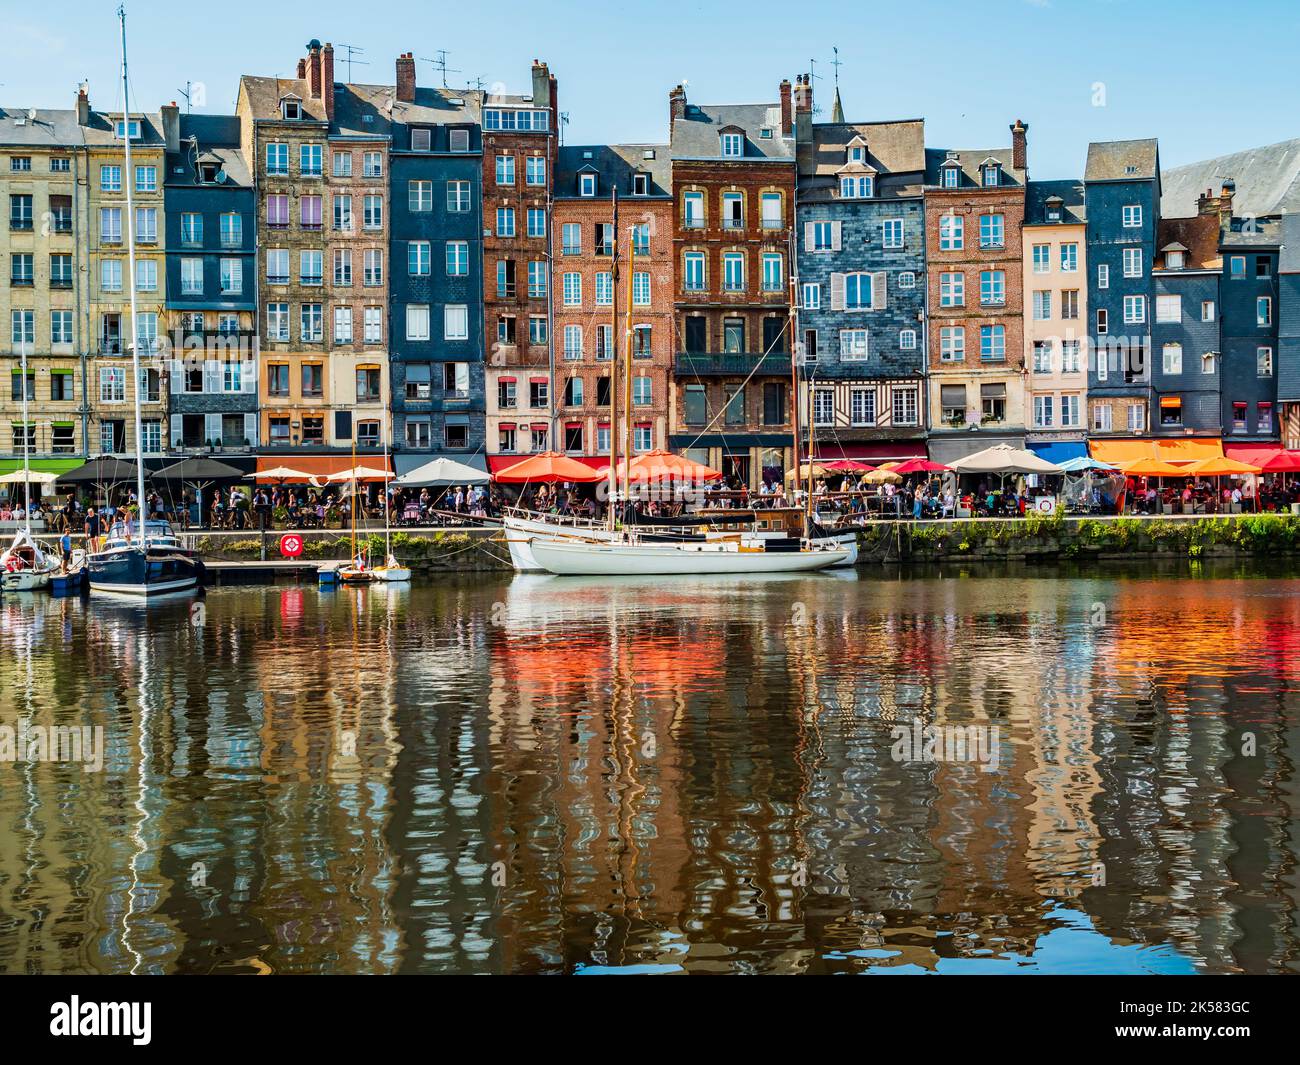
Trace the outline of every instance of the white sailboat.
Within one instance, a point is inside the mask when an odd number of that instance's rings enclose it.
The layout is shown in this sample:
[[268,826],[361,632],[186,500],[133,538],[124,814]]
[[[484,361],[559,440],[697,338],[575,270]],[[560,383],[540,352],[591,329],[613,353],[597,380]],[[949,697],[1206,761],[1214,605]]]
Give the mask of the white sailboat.
[[[383,485],[384,501],[385,564],[374,568],[372,572],[375,580],[381,583],[408,583],[412,577],[410,569],[401,565],[392,553],[389,481],[387,474]],[[386,420],[388,424],[385,430],[383,443],[384,451],[384,470],[388,470],[389,464],[387,440],[391,429],[391,413],[385,403]]]

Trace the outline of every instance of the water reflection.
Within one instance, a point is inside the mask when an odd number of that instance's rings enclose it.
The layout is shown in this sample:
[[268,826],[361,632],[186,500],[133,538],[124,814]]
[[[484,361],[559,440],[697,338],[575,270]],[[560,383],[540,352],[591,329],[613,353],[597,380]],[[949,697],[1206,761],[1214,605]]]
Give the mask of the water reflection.
[[[1266,972],[1296,968],[1293,837],[1300,637],[1298,583],[1285,575],[1198,567],[1194,573],[1006,571],[665,582],[475,578],[410,589],[237,588],[212,593],[197,617],[184,602],[160,608],[18,596],[0,602],[0,725],[99,725],[106,749],[102,773],[67,764],[0,763],[0,969],[12,972],[860,972],[965,971]],[[895,761],[893,728],[921,722],[997,730],[997,771],[969,762]]]

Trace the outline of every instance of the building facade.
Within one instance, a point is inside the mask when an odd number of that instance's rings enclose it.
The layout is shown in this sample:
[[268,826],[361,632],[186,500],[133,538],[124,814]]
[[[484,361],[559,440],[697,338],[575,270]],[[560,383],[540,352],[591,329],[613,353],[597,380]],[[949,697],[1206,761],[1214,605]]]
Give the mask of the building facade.
[[[780,83],[778,104],[690,105],[682,85],[670,91],[670,145],[673,181],[677,335],[671,405],[671,447],[723,471],[729,482],[756,488],[765,482],[780,481],[793,458],[789,267],[796,176],[794,98],[790,81]],[[811,90],[801,82],[800,107],[811,109]]]
[[1287,449],[1300,449],[1300,215],[1289,215],[1280,221],[1282,242],[1279,258],[1279,343],[1277,386],[1280,410],[1281,442]]
[[1011,126],[1012,142],[1010,149],[930,151],[925,197],[928,275],[929,411],[929,450],[933,458],[944,463],[999,443],[1025,446],[1025,359],[1023,313],[1023,237],[1027,176],[1027,126],[1019,120]]
[[[1023,231],[1024,357],[1027,371],[1024,413],[1027,443],[1055,456],[1071,450],[1082,456],[1086,451],[1087,333],[1087,271],[1085,211],[1082,182],[1069,180],[1028,183],[1025,222]],[[1070,448],[1049,448],[1053,444],[1070,444]]]
[[[551,212],[559,117],[556,82],[545,63],[533,63],[531,95],[494,94],[483,100],[482,212],[483,254],[483,326],[488,353],[486,376],[486,448],[494,470],[518,460],[518,455],[555,448],[554,359],[550,295],[553,242]],[[502,453],[503,432],[516,451]]]
[[[629,304],[629,259],[634,256],[630,302],[632,328],[631,447],[637,453],[667,446],[667,418],[673,344],[673,288],[671,171],[667,145],[586,145],[560,148],[556,167],[553,220],[558,254],[555,260],[553,307],[556,353],[555,402],[558,414],[558,449],[591,460],[610,453],[611,400],[618,408],[619,452],[624,451],[626,393],[620,371],[617,394],[611,396],[612,362],[624,358]],[[499,426],[499,453],[507,454],[518,445],[518,433],[512,440],[508,424]],[[612,267],[616,240],[618,255],[617,275]],[[613,194],[618,197],[618,216],[615,222]]]
[[1272,442],[1279,440],[1277,369],[1279,342],[1279,266],[1281,227],[1277,220],[1230,215],[1233,187],[1229,181],[1223,187],[1219,201],[1220,216],[1228,221],[1220,229],[1220,256],[1222,260],[1220,287],[1222,366],[1222,420],[1224,440]]
[[1160,178],[1157,140],[1153,139],[1090,143],[1084,177],[1088,236],[1087,257],[1090,269],[1089,298],[1091,350],[1088,382],[1090,431],[1095,436],[1145,437],[1149,433],[1148,415],[1151,405],[1151,319],[1154,294],[1152,271],[1160,210]]
[[796,236],[798,336],[802,380],[801,425],[806,430],[810,417],[819,456],[881,460],[924,456],[926,242],[923,188],[925,176],[924,123],[920,120],[868,123],[811,123],[811,112],[797,109],[799,174]]

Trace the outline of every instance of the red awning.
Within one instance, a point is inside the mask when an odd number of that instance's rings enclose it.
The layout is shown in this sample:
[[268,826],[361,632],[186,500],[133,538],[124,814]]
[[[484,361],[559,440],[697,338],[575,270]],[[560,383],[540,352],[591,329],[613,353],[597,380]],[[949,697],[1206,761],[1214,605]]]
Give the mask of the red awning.
[[[350,454],[324,455],[302,455],[290,449],[283,455],[258,456],[256,472],[258,483],[274,483],[278,482],[290,484],[319,483],[323,484],[328,477],[356,468],[387,469],[391,472],[391,460],[386,464],[382,456],[358,455],[355,460]],[[277,476],[287,470],[291,470],[302,476]],[[373,477],[361,477],[360,480],[379,480]]]
[[525,454],[500,454],[500,455],[487,455],[488,471],[493,474],[516,464],[524,458],[529,457]]
[[881,441],[879,442],[847,442],[839,444],[818,443],[817,454],[820,459],[852,458],[863,459],[875,463],[886,461],[903,461],[914,458],[926,458],[927,454],[924,441]]
[[1296,471],[1300,470],[1300,451],[1286,450],[1273,443],[1262,443],[1225,444],[1225,453],[1228,458],[1253,465],[1268,473]]

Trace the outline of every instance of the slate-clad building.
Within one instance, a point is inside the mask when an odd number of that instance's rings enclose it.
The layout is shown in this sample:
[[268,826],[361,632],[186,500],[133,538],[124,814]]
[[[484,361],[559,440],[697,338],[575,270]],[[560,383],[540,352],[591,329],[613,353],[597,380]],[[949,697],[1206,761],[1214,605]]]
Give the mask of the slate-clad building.
[[[1280,225],[1276,219],[1233,216],[1220,233],[1220,252],[1222,260],[1221,293],[1221,323],[1223,375],[1222,419],[1224,439],[1270,442],[1278,439],[1276,366],[1279,338],[1278,334]],[[1226,183],[1221,194],[1221,210],[1226,217],[1231,208],[1231,187]]]
[[168,144],[164,198],[166,207],[167,331],[171,346],[168,376],[169,446],[174,451],[212,449],[247,454],[258,445],[256,333],[256,204],[250,170],[240,148],[240,120],[234,115],[178,115],[173,108],[163,108],[164,134]]
[[1158,229],[1158,249],[1153,268],[1154,294],[1151,433],[1152,437],[1221,436],[1222,357],[1220,335],[1220,291],[1219,219],[1215,211],[1188,218],[1161,218]]
[[1084,177],[1088,240],[1087,255],[1090,271],[1089,298],[1091,350],[1088,383],[1090,432],[1094,435],[1146,437],[1151,399],[1151,322],[1154,293],[1152,270],[1161,199],[1158,147],[1155,139],[1090,143]]
[[1279,258],[1279,342],[1277,381],[1277,396],[1280,408],[1281,441],[1286,448],[1300,449],[1300,214],[1289,214],[1280,222],[1282,243]]
[[926,263],[924,201],[925,157],[923,120],[813,123],[809,112],[797,112],[799,141],[796,228],[799,342],[805,392],[801,399],[801,425],[807,426],[809,397],[818,455],[882,460],[924,456],[925,324]]
[[397,58],[390,152],[390,268],[388,289],[391,342],[391,402],[396,470],[400,475],[442,453],[468,464],[483,465],[485,410],[485,377],[482,305],[482,173],[481,92],[417,86],[414,55],[407,53]]

